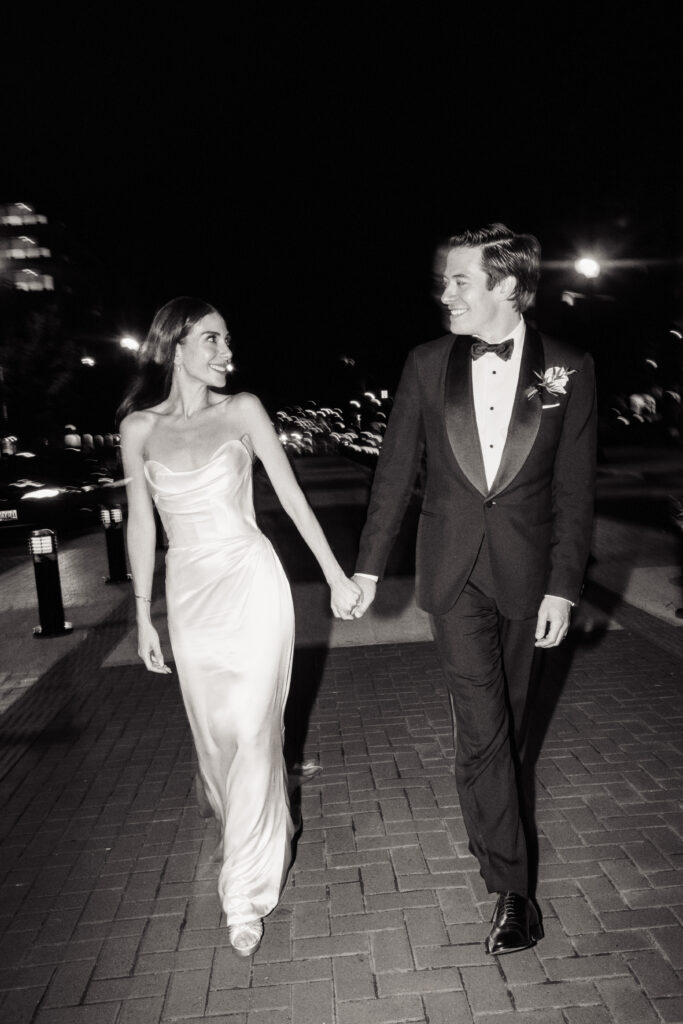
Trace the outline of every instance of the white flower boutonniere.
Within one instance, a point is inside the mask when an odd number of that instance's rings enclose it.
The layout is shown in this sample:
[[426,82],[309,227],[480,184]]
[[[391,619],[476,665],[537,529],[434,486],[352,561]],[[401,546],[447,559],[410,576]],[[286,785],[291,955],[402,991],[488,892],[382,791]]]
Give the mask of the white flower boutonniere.
[[538,380],[538,384],[532,385],[527,389],[526,396],[529,399],[543,391],[550,395],[566,394],[566,387],[568,383],[568,379],[570,375],[577,372],[575,369],[567,369],[561,366],[547,368],[543,373],[534,370],[534,374]]

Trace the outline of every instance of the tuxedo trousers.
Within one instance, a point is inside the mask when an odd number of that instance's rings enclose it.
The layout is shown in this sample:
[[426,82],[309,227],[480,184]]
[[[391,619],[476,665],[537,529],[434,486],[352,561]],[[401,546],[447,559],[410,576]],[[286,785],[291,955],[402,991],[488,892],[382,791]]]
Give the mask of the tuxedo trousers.
[[448,686],[454,723],[456,784],[470,848],[479,863],[482,876],[490,893],[511,891],[528,896],[529,874],[526,841],[520,814],[518,766],[524,744],[526,702],[536,651],[534,644],[537,617],[516,620],[505,618],[498,609],[485,536],[475,564],[461,595],[447,613],[431,617],[435,639]]

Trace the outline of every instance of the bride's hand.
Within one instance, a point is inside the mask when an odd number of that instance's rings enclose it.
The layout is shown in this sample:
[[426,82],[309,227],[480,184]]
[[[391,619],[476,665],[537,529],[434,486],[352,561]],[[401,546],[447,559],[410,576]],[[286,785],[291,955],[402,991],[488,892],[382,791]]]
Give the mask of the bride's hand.
[[343,576],[331,586],[331,598],[330,602],[332,611],[335,617],[348,620],[354,618],[353,611],[362,597],[361,589],[354,581]]
[[163,674],[171,674],[171,668],[165,665],[157,630],[150,624],[138,627],[138,653],[148,671]]

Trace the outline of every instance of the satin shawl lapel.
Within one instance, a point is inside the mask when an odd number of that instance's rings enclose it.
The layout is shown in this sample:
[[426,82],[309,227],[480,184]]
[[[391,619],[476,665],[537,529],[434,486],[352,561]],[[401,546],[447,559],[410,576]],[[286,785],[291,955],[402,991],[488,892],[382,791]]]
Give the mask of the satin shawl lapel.
[[529,387],[537,383],[533,371],[544,372],[544,352],[542,340],[537,331],[527,325],[517,389],[506,441],[499,468],[491,488],[491,494],[497,494],[506,488],[519,472],[528,457],[537,435],[540,425],[542,413],[542,400],[538,394],[528,399],[526,393]]
[[486,483],[485,473],[475,415],[473,396],[470,349],[473,338],[466,336],[457,336],[452,346],[445,376],[444,399],[445,424],[452,452],[461,470],[476,490],[485,495],[488,489]]

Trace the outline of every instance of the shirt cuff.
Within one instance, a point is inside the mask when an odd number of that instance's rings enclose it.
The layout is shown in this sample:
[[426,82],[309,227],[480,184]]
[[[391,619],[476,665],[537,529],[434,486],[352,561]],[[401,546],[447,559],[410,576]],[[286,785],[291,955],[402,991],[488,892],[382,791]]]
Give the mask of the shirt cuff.
[[547,594],[544,596],[549,597],[554,597],[567,601],[570,605],[571,607],[575,607],[575,603],[572,601],[564,597],[559,596],[561,595],[555,595]]
[[378,582],[379,578],[377,575],[370,574],[361,572],[357,572],[353,575],[369,579],[375,582]]

